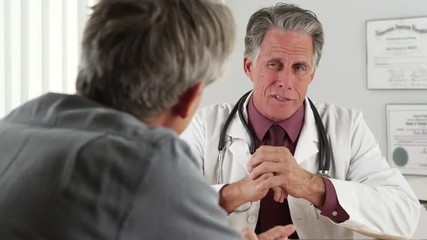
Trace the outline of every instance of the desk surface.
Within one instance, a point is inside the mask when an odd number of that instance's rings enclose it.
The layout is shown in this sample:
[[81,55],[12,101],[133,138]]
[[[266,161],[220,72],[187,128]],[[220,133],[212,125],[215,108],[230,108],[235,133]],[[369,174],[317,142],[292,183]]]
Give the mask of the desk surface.
[[408,182],[414,191],[417,196],[419,200],[426,201],[427,201],[427,177],[413,176],[405,176]]

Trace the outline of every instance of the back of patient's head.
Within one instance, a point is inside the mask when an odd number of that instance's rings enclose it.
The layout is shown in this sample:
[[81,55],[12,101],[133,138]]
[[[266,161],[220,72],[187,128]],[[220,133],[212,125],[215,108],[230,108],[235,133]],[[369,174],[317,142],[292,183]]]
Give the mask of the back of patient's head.
[[204,80],[205,86],[221,76],[224,63],[232,51],[235,27],[232,15],[228,8],[224,5],[207,0],[100,0],[95,7],[84,32],[80,67],[76,85],[78,94],[121,111],[126,111],[144,121],[148,120],[162,111],[175,105],[182,94],[190,87]]

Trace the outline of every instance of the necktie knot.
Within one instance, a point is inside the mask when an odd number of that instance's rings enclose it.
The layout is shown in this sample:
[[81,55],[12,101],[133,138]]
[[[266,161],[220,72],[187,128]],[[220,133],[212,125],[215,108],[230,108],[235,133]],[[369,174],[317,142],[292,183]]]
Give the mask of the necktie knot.
[[284,145],[284,143],[286,135],[286,131],[279,125],[274,124],[276,125],[271,126],[269,130],[268,129],[269,136],[267,142],[268,145],[276,146],[280,146]]

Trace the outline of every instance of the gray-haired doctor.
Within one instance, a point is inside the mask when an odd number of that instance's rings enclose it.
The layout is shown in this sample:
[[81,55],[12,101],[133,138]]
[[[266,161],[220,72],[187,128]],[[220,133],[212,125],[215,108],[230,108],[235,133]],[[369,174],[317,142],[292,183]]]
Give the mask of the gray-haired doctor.
[[229,214],[229,223],[236,228],[250,227],[259,233],[276,225],[292,223],[298,228],[291,238],[310,239],[324,238],[331,239],[349,239],[359,237],[355,232],[376,238],[410,238],[414,232],[418,222],[420,205],[415,195],[399,171],[390,167],[381,152],[376,139],[368,127],[360,111],[331,104],[312,104],[307,95],[307,89],[314,77],[324,41],[322,26],[313,12],[288,4],[279,4],[261,9],[252,15],[248,23],[245,41],[244,72],[253,83],[253,89],[235,104],[218,104],[200,109],[182,136],[192,147],[206,180],[219,192],[219,203]]

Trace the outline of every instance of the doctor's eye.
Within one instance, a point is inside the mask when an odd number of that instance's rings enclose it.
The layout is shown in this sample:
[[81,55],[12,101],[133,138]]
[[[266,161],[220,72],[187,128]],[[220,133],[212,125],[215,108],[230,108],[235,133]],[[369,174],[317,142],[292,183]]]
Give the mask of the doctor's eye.
[[267,63],[267,68],[271,69],[272,70],[278,70],[282,69],[282,65],[283,66],[280,62],[276,61],[272,61]]
[[307,65],[303,64],[295,64],[293,67],[294,72],[296,75],[303,76],[309,73],[309,67]]
[[294,70],[298,72],[299,71],[306,71],[307,69],[307,67],[305,65],[301,64],[297,64],[294,66]]

